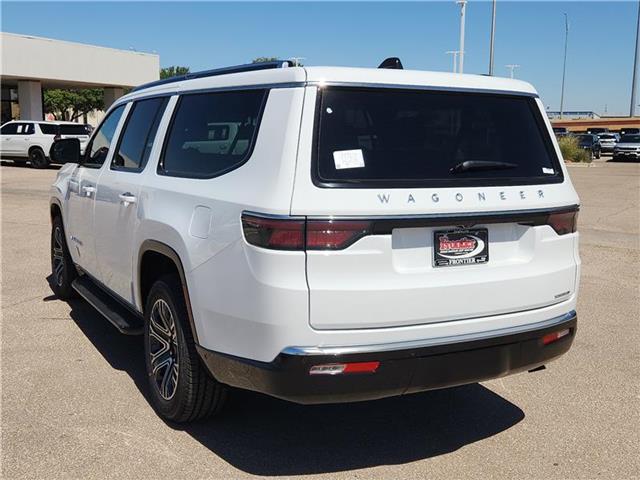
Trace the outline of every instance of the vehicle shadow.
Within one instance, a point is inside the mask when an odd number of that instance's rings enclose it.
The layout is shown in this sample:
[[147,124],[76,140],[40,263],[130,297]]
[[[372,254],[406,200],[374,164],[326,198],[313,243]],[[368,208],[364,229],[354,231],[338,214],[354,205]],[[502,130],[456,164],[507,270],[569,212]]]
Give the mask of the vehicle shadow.
[[[375,401],[349,404],[302,406],[250,392],[231,390],[228,406],[220,417],[188,425],[169,425],[174,429],[186,432],[212,452],[242,471],[256,475],[283,476],[340,472],[382,465],[396,465],[441,455],[497,434],[520,422],[525,416],[520,408],[480,384]],[[142,337],[129,337],[120,334],[87,303],[79,299],[70,301],[71,317],[78,327],[113,368],[127,373],[148,401],[144,364]]]
[[[6,167],[10,167],[30,169],[31,165],[26,161],[22,161],[16,162],[10,159],[0,159],[0,166]],[[59,170],[62,165],[56,164],[50,164],[43,170]]]

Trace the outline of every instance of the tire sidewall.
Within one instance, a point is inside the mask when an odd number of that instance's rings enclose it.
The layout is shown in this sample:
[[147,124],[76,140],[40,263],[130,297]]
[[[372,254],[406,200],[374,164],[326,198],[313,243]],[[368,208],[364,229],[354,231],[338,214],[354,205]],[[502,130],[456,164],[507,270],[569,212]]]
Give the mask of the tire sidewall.
[[[188,392],[189,385],[187,381],[190,371],[190,361],[187,343],[184,330],[185,320],[184,316],[186,312],[182,298],[177,296],[166,282],[159,280],[153,286],[147,298],[144,317],[144,338],[145,366],[152,406],[165,419],[179,418],[187,406]],[[177,344],[178,380],[175,393],[171,399],[165,400],[160,394],[152,374],[150,358],[149,327],[151,314],[154,304],[160,298],[168,304],[175,324]]]

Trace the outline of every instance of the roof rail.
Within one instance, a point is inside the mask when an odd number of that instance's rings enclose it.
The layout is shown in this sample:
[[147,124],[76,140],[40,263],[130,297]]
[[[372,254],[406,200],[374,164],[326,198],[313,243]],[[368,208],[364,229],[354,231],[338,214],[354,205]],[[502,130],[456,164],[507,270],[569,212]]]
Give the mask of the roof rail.
[[155,86],[173,83],[191,79],[216,76],[236,73],[279,68],[293,67],[294,63],[289,60],[277,60],[273,61],[253,63],[208,70],[190,73],[185,74],[151,82],[136,87],[131,90],[133,92]]

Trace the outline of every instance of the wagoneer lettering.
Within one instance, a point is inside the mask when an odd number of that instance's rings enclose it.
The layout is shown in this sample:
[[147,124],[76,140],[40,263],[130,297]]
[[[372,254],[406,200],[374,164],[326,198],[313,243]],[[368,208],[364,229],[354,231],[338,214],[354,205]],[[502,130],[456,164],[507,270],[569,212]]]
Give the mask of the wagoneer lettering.
[[[51,256],[54,291],[61,299],[79,293],[122,333],[142,335],[150,401],[160,416],[172,422],[189,422],[220,412],[228,386],[253,390],[302,404],[366,400],[463,384],[535,369],[568,351],[577,331],[576,304],[580,263],[576,228],[579,204],[542,105],[532,85],[511,79],[381,68],[296,67],[285,61],[199,72],[142,86],[115,102],[81,154],[79,139],[60,139],[51,148],[52,160],[64,163],[51,190]],[[382,63],[400,67],[398,60]]]

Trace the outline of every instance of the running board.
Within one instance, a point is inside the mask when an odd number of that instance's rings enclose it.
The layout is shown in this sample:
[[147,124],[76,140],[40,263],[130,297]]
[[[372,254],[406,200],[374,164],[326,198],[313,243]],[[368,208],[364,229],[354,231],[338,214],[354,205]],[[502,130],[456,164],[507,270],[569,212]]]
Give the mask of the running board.
[[73,289],[107,319],[120,332],[127,335],[139,335],[143,333],[142,318],[138,315],[131,311],[106,292],[86,275],[82,275],[75,279],[72,284]]

